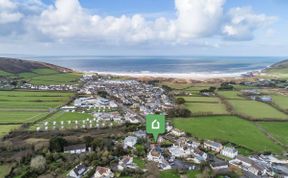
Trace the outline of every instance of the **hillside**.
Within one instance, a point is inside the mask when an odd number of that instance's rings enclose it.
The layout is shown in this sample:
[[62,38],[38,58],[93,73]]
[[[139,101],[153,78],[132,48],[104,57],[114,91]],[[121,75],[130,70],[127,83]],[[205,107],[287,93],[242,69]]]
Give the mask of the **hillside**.
[[284,60],[280,62],[274,64],[268,68],[263,71],[267,73],[272,73],[287,74],[288,72],[288,59],[286,60]]
[[42,62],[26,60],[17,59],[13,58],[0,57],[0,71],[8,73],[17,74],[25,72],[31,72],[36,69],[51,69],[60,72],[72,72],[72,70],[67,68],[62,67],[51,64],[46,63]]
[[76,83],[80,79],[81,75],[73,70],[63,67],[43,62],[34,61],[9,58],[0,57],[0,77],[9,78],[19,80],[24,80],[32,84],[38,85],[71,84]]

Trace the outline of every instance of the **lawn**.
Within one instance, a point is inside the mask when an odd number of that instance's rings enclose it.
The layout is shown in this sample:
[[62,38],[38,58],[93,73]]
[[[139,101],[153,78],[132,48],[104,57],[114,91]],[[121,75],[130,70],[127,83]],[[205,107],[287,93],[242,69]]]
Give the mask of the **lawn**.
[[190,178],[196,178],[200,176],[201,175],[201,171],[188,171],[187,173],[187,177]]
[[176,172],[178,171],[171,169],[173,170],[169,170],[161,171],[160,174],[160,178],[180,178],[180,175]]
[[134,157],[133,160],[133,161],[139,168],[144,169],[145,167],[145,161],[142,159],[138,157]]
[[200,139],[209,139],[223,141],[227,141],[238,145],[258,152],[271,151],[277,153],[283,151],[282,147],[275,144],[264,135],[253,123],[239,118],[234,116],[212,116],[208,117],[186,118],[178,118],[174,119],[174,126],[188,133],[193,134],[191,135],[197,137]]
[[249,100],[228,100],[234,108],[236,112],[252,118],[253,119],[288,119],[288,116],[285,114],[277,110],[271,106],[267,104],[261,102]]
[[73,93],[50,92],[30,91],[0,91],[0,123],[21,123],[32,122],[37,120],[47,115],[50,108],[56,108],[60,106],[69,101],[71,96],[73,96]]
[[209,113],[210,114],[228,114],[228,112],[226,110],[225,105],[221,103],[219,99],[215,97],[181,97],[179,98],[184,98],[186,102],[184,103],[185,107],[189,109],[192,113],[193,114]]
[[[14,129],[16,129],[21,125],[0,125],[0,137],[4,136],[5,135]],[[0,169],[1,171],[1,167]],[[1,176],[1,172],[0,174]]]
[[264,122],[260,123],[261,128],[262,127],[270,133],[271,133],[273,137],[274,137],[282,143],[288,146],[288,123],[286,122]]

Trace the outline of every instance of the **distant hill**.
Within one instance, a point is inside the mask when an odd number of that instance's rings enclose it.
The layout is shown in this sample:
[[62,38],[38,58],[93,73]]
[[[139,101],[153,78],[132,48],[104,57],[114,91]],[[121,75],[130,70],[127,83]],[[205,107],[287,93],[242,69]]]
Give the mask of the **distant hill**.
[[9,73],[13,74],[17,74],[27,72],[31,72],[36,69],[50,69],[59,72],[74,72],[70,69],[66,68],[43,62],[34,61],[17,59],[14,58],[0,57],[0,71]]
[[288,73],[288,59],[286,60],[284,60],[279,62],[272,65],[268,68],[263,71],[266,73]]

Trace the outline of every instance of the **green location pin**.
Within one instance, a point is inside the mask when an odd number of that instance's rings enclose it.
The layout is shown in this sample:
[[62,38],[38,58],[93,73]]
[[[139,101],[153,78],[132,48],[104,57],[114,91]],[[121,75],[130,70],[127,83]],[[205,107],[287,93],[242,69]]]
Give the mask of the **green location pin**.
[[163,115],[150,114],[146,116],[146,132],[149,134],[153,134],[154,141],[157,142],[158,136],[160,134],[166,133],[165,132],[165,116]]

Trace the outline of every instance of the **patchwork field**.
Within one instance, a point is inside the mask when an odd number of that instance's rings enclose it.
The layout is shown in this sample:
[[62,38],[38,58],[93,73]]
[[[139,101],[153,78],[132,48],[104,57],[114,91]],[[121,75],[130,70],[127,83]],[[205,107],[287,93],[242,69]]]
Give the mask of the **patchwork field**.
[[[226,99],[231,104],[235,111],[236,112],[246,117],[248,117],[253,120],[254,119],[264,119],[262,120],[269,119],[288,119],[288,116],[280,111],[265,103],[260,102],[246,99],[246,98],[239,96],[237,91],[219,91],[218,94]],[[286,103],[286,101],[276,97],[275,102],[281,103],[281,106]]]
[[272,97],[273,103],[274,103],[281,108],[287,111],[288,111],[288,96],[278,95],[271,95]]
[[264,103],[250,100],[228,100],[237,112],[243,114],[243,115],[251,117],[252,121],[254,119],[264,119],[262,120],[269,119],[288,119],[288,116],[269,105]]
[[43,117],[48,114],[50,108],[56,108],[62,105],[68,101],[73,94],[73,93],[48,92],[33,91],[0,91],[0,123],[23,123],[32,122],[37,120]]
[[227,141],[238,145],[258,152],[271,151],[277,153],[283,151],[283,148],[277,145],[267,138],[264,133],[263,133],[251,122],[232,116],[209,116],[211,117],[183,118],[175,118],[173,121],[175,127],[180,129],[200,139],[209,139],[223,141]]
[[226,110],[225,105],[221,103],[219,99],[216,97],[198,97],[194,96],[192,97],[181,97],[179,98],[184,98],[186,102],[185,103],[186,108],[188,108],[192,113],[193,114],[205,114],[203,113],[210,114],[228,114],[228,112]]
[[269,132],[274,137],[282,143],[288,146],[288,123],[286,122],[263,122],[259,124],[259,125]]

